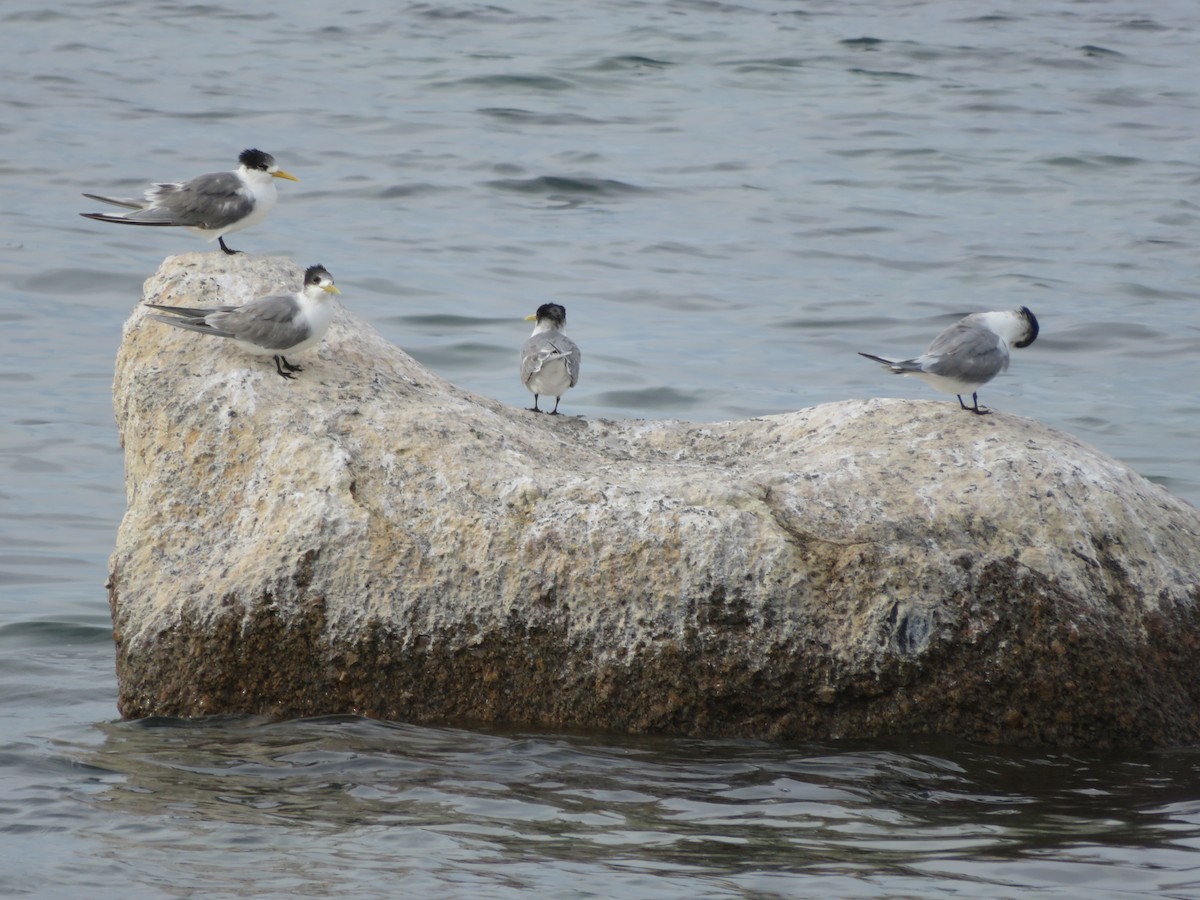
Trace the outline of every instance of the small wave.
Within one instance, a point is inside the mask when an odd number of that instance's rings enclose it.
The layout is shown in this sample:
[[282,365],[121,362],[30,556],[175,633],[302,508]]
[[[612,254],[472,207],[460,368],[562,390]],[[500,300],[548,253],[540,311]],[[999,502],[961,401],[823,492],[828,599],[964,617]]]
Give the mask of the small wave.
[[483,87],[487,88],[528,90],[544,92],[571,90],[576,87],[575,83],[565,78],[536,74],[496,74],[492,75],[475,76],[449,81],[437,82],[434,87]]
[[853,67],[848,70],[851,74],[870,76],[868,77],[902,80],[913,80],[920,79],[922,76],[904,72],[885,70],[872,70]]
[[602,59],[591,67],[594,71],[624,71],[647,68],[664,69],[676,65],[672,62],[636,55],[619,55]]
[[[379,198],[386,199],[405,197],[423,196],[442,192],[447,189],[428,183],[413,183],[411,184],[399,184],[388,187],[378,193]],[[344,196],[340,192],[337,196]]]
[[566,194],[600,197],[611,197],[645,192],[646,189],[616,180],[584,177],[541,176],[528,179],[497,179],[485,183],[496,189],[526,194],[542,194],[550,196]]
[[597,405],[627,409],[664,410],[677,410],[683,408],[694,408],[707,404],[708,398],[698,391],[684,391],[666,386],[635,390],[621,390],[602,392],[592,397]]
[[502,346],[480,342],[466,341],[440,345],[410,348],[410,355],[421,364],[434,370],[452,368],[464,372],[495,372],[511,365],[515,382],[516,375],[516,350],[528,333],[520,316],[513,316],[513,342],[511,346]]
[[1045,158],[1040,161],[1044,164],[1058,167],[1073,168],[1094,168],[1114,166],[1130,166],[1139,164],[1145,161],[1137,157],[1121,156],[1106,154],[1088,154],[1086,155],[1065,155]]
[[1097,57],[1105,57],[1120,58],[1125,55],[1117,51],[1094,45],[1084,45],[1078,48],[1078,49],[1088,56]]
[[11,641],[13,645],[26,649],[37,647],[56,647],[61,645],[82,643],[108,645],[112,640],[112,628],[110,623],[96,624],[58,620],[35,620],[13,622],[0,626],[0,646]]
[[41,24],[59,21],[66,21],[76,17],[66,15],[59,11],[45,8],[30,10],[24,10],[9,14],[0,20],[6,23],[36,23]]
[[727,62],[722,65],[733,67],[737,72],[778,71],[788,71],[804,67],[809,63],[805,60],[794,57],[777,57],[773,58],[736,60]]
[[1019,17],[1010,16],[1002,14],[988,14],[975,17],[970,17],[958,20],[957,21],[966,24],[1000,24],[1020,21]]
[[35,294],[75,296],[83,294],[90,295],[103,295],[115,292],[130,292],[132,296],[136,296],[139,279],[125,272],[106,272],[93,269],[71,268],[46,269],[31,277],[18,280],[15,286],[20,290]]
[[551,17],[522,15],[500,6],[479,4],[466,6],[435,4],[416,4],[409,9],[411,13],[426,19],[437,20],[462,20],[484,22],[502,22],[511,24],[521,22],[552,21]]
[[886,42],[885,40],[866,36],[838,41],[841,45],[851,47],[865,49],[872,49]]
[[501,120],[525,124],[552,125],[604,124],[603,120],[571,113],[540,113],[517,108],[491,107],[476,110],[482,115]]
[[1120,24],[1120,27],[1133,30],[1158,31],[1167,31],[1172,29],[1151,19],[1144,18],[1129,20]]
[[520,320],[521,316],[515,316],[510,319],[495,317],[465,316],[461,315],[433,313],[429,314],[396,315],[382,317],[380,321],[430,329],[478,327],[491,324],[502,324],[506,322]]

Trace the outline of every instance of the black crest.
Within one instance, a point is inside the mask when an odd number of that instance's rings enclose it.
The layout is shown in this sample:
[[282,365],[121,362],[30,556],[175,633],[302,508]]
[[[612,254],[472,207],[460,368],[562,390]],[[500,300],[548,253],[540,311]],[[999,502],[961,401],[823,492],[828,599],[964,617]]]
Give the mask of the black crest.
[[246,149],[239,156],[239,163],[249,169],[257,169],[266,171],[275,165],[275,160],[270,154],[256,149]]
[[308,267],[305,272],[304,284],[307,286],[318,283],[323,277],[332,280],[332,276],[323,265],[317,264]]
[[562,327],[566,319],[566,310],[562,305],[555,303],[546,303],[538,307],[536,314],[536,319],[539,323],[544,320],[548,320],[555,324],[556,327]]
[[1039,325],[1035,316],[1028,307],[1022,306],[1019,311],[1024,316],[1028,323],[1029,327],[1029,333],[1027,338],[1013,344],[1018,348],[1023,348],[1032,344],[1039,334]]

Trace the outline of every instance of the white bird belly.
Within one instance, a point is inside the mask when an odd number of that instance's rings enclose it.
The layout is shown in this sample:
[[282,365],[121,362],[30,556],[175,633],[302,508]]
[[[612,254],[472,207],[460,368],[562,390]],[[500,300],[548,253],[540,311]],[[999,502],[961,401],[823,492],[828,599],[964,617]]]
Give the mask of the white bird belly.
[[990,379],[986,379],[982,381],[964,381],[960,379],[924,372],[904,372],[903,374],[919,378],[940,392],[956,395],[975,392]]
[[571,386],[571,382],[566,360],[560,358],[546,361],[542,365],[539,370],[531,375],[526,382],[527,389],[533,394],[560,397]]
[[335,313],[335,308],[332,302],[328,300],[323,300],[311,305],[305,303],[306,309],[307,323],[310,329],[309,336],[286,350],[275,352],[293,354],[298,353],[320,344],[331,323]]

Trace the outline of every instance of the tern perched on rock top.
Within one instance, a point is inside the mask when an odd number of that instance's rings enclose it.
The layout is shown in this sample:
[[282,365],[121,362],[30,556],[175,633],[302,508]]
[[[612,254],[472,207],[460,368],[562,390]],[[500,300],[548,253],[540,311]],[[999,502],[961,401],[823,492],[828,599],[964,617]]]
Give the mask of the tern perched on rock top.
[[225,306],[214,308],[175,307],[152,304],[147,305],[168,315],[151,314],[153,318],[181,328],[230,339],[240,348],[252,354],[273,356],[279,376],[290,379],[303,367],[288,362],[283,353],[295,354],[319,344],[330,325],[335,311],[330,296],[340,294],[329,272],[320,264],[306,269],[303,288],[297,293],[262,297],[240,306]]
[[[1039,324],[1032,311],[1023,306],[1016,310],[984,312],[968,315],[941,332],[921,356],[895,361],[865,353],[860,355],[882,364],[895,374],[917,376],[941,392],[957,394],[961,408],[979,415],[987,414],[989,410],[978,406],[977,390],[1000,373],[1007,370],[1010,358],[1009,346],[1024,348],[1033,343],[1039,332]],[[970,391],[974,406],[967,406],[961,396]]]
[[222,236],[260,223],[275,204],[277,197],[275,179],[300,180],[279,168],[271,154],[255,149],[247,149],[240,154],[238,168],[231,172],[210,173],[197,176],[185,182],[157,183],[146,191],[143,198],[116,198],[84,193],[87,198],[129,209],[124,213],[81,213],[85,218],[112,223],[156,227],[184,227],[211,241],[216,238],[225,254],[239,253],[226,245]]
[[556,402],[550,414],[556,414],[561,396],[578,382],[581,357],[580,347],[563,333],[566,321],[566,311],[562,305],[554,303],[541,304],[535,314],[526,317],[527,321],[536,321],[532,334],[523,344],[520,355],[520,374],[522,383],[534,396],[534,405],[530,411],[541,412],[537,401],[540,395],[554,396]]

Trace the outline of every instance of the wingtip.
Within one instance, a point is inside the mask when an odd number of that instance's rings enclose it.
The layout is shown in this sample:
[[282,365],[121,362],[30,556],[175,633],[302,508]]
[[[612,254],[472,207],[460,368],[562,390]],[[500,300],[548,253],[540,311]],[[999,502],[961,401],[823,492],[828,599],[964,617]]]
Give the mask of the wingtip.
[[858,351],[858,355],[877,363],[890,367],[894,365],[894,362],[865,352]]

